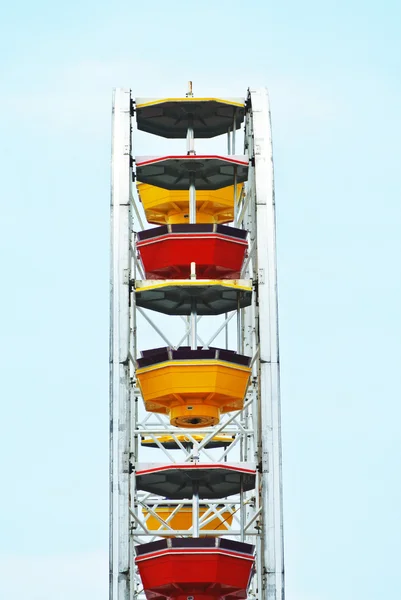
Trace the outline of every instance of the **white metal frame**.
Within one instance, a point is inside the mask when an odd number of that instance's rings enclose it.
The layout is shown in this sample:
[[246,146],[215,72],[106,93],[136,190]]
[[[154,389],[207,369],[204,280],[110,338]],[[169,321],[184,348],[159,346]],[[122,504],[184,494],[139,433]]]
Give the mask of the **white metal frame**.
[[[133,161],[131,131],[134,104],[130,90],[115,90],[113,112],[112,193],[112,272],[111,281],[110,466],[110,600],[131,600],[144,596],[140,580],[134,566],[134,546],[160,537],[191,535],[191,531],[175,531],[154,512],[155,507],[165,505],[167,501],[135,489],[135,469],[138,463],[149,462],[157,451],[166,463],[183,462],[198,459],[202,462],[253,462],[257,468],[256,490],[226,499],[202,502],[207,505],[207,513],[201,518],[200,525],[228,510],[234,514],[232,527],[223,535],[256,544],[255,576],[248,595],[261,600],[284,600],[283,524],[282,507],[280,408],[274,189],[269,101],[266,90],[250,91],[248,95],[245,129],[245,148],[250,159],[248,183],[235,211],[235,225],[248,229],[249,251],[241,276],[252,280],[254,288],[252,306],[238,311],[236,333],[237,350],[252,357],[252,375],[243,410],[223,416],[219,425],[213,428],[181,429],[171,426],[165,417],[145,412],[135,376],[135,359],[141,346],[141,328],[146,321],[165,344],[180,346],[189,335],[189,319],[182,318],[182,332],[173,340],[157,323],[151,312],[135,307],[135,281],[143,278],[143,270],[136,252],[135,231],[143,229],[143,221],[135,190],[131,189]],[[224,333],[227,341],[230,324],[234,322],[230,315],[222,315],[220,324],[208,332],[206,343],[201,338],[197,327],[197,339],[203,346],[212,343],[212,335]],[[235,436],[233,443],[225,449],[209,450],[205,448],[208,441],[218,433]],[[181,432],[187,435],[206,434],[206,438],[189,452],[176,438]],[[164,527],[156,533],[148,530],[142,508],[157,518]],[[157,443],[157,435],[171,435],[177,440],[178,450],[168,450]],[[159,450],[145,448],[140,442],[143,435],[153,438]],[[190,500],[167,503],[179,507],[192,504]],[[229,139],[229,151],[236,146],[233,134]],[[207,535],[221,535],[223,531],[217,530]]]
[[247,122],[246,143],[252,165],[249,178],[250,188],[250,205],[248,211],[248,227],[251,233],[251,247],[256,244],[255,260],[252,259],[253,276],[258,288],[254,300],[257,301],[252,327],[256,329],[255,334],[259,351],[258,364],[258,399],[260,420],[258,427],[258,463],[261,469],[261,490],[262,522],[261,553],[258,576],[262,576],[263,597],[269,600],[284,600],[284,565],[281,438],[279,363],[277,292],[277,284],[274,181],[270,108],[267,90],[262,89],[249,92],[248,100],[251,108]]
[[129,352],[130,348],[130,311],[129,307],[131,271],[130,248],[131,213],[130,202],[132,173],[131,160],[131,90],[115,90],[113,101],[112,148],[111,195],[111,277],[110,362],[110,548],[110,600],[128,600],[130,580],[130,556],[129,475],[130,436],[131,417]]

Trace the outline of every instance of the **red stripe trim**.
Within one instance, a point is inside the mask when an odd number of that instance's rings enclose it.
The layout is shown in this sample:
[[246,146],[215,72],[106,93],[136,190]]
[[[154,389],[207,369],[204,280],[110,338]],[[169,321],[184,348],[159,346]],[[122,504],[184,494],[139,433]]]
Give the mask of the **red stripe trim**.
[[196,555],[200,556],[209,555],[219,555],[246,560],[252,562],[254,561],[254,557],[255,556],[232,551],[225,551],[224,549],[216,548],[211,548],[204,551],[197,549],[190,548],[186,549],[179,549],[172,548],[168,549],[165,549],[136,557],[135,562],[137,563],[164,556],[179,555]]
[[216,159],[235,164],[244,166],[248,166],[249,161],[244,161],[232,158],[228,156],[210,155],[170,155],[166,156],[156,157],[146,161],[142,162],[136,162],[137,167],[151,164],[168,160],[212,160]]
[[173,233],[171,234],[164,234],[150,239],[142,240],[137,242],[137,247],[141,247],[155,243],[164,241],[177,240],[214,240],[218,240],[233,243],[240,245],[247,246],[249,242],[237,238],[220,234],[179,234]]
[[206,470],[213,469],[228,470],[236,472],[255,475],[256,471],[251,469],[247,469],[240,467],[229,465],[223,465],[212,463],[192,464],[192,465],[185,463],[183,464],[175,463],[171,465],[164,465],[157,467],[140,471],[136,471],[137,476],[149,473],[156,473],[161,471],[170,470],[181,470],[179,469],[187,470],[193,470],[197,469]]

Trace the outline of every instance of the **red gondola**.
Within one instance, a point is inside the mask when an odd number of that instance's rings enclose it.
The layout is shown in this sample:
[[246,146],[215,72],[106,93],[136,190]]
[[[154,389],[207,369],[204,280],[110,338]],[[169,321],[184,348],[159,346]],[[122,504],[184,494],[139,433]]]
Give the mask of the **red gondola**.
[[245,230],[216,224],[184,224],[163,226],[139,232],[137,245],[145,270],[147,279],[189,279],[192,261],[196,266],[196,279],[236,279],[240,277],[240,273],[248,245]]
[[253,546],[249,544],[234,541],[223,538],[174,538],[141,545],[136,548],[137,556],[135,561],[139,570],[147,600],[224,600],[234,600],[245,599],[252,574],[254,561]]

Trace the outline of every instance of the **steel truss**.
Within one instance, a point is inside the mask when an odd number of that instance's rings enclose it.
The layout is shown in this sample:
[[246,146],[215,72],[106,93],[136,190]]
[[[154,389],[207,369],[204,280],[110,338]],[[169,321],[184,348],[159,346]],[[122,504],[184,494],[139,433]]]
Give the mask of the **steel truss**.
[[[141,581],[134,565],[134,546],[163,537],[191,536],[194,530],[174,530],[170,523],[177,511],[192,504],[192,500],[180,501],[164,500],[157,496],[136,490],[135,470],[139,464],[157,460],[164,463],[219,462],[253,463],[257,469],[255,489],[226,499],[203,501],[205,509],[199,520],[199,528],[216,519],[222,526],[208,531],[206,535],[231,537],[254,544],[256,548],[255,573],[248,595],[261,600],[284,600],[283,526],[282,505],[280,409],[274,190],[269,100],[265,89],[248,92],[244,133],[245,149],[250,161],[248,181],[235,209],[235,226],[248,230],[249,251],[240,276],[253,282],[252,305],[208,322],[208,317],[197,317],[196,339],[205,349],[218,339],[252,358],[252,373],[242,412],[224,414],[217,426],[189,430],[172,426],[166,417],[145,411],[136,379],[135,362],[139,350],[148,346],[144,328],[163,344],[178,348],[191,335],[190,318],[175,318],[174,329],[165,326],[171,317],[157,315],[135,305],[135,288],[145,275],[136,248],[136,233],[144,228],[142,210],[132,183],[134,162],[131,132],[134,124],[135,104],[130,90],[118,89],[114,92],[112,146],[111,246],[110,411],[110,600],[131,600],[144,597]],[[232,441],[222,448],[207,449],[208,443],[217,435],[231,436]],[[155,509],[168,504],[175,508],[165,521]],[[160,436],[171,436],[178,448],[169,450],[160,441]],[[149,529],[148,523],[151,516],[162,526],[157,531]],[[234,135],[228,133],[229,151],[235,147]],[[143,438],[152,441],[155,449],[142,445]],[[224,527],[228,513],[233,517],[230,528]]]

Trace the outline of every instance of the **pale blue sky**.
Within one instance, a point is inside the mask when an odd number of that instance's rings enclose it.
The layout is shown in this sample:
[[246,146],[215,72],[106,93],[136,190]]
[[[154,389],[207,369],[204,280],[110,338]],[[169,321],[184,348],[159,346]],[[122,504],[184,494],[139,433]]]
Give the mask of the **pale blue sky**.
[[396,1],[276,2],[229,0],[193,2],[72,2],[61,4],[40,0],[11,3],[2,9],[0,28],[0,114],[2,195],[0,224],[1,270],[3,276],[1,377],[2,401],[0,528],[0,599],[11,600],[107,600],[108,491],[108,313],[110,117],[112,87],[128,86],[139,96],[179,95],[185,92],[187,79],[193,79],[196,94],[244,95],[248,86],[267,85],[271,95],[276,181],[280,327],[281,338],[287,600],[371,600],[401,597],[398,560],[401,554],[400,409],[400,304],[401,154],[400,9]]

